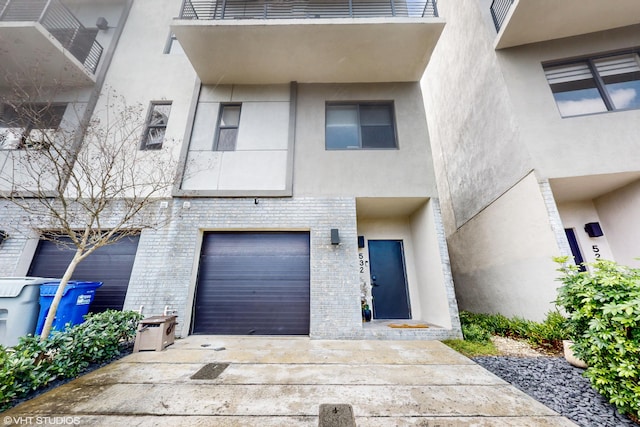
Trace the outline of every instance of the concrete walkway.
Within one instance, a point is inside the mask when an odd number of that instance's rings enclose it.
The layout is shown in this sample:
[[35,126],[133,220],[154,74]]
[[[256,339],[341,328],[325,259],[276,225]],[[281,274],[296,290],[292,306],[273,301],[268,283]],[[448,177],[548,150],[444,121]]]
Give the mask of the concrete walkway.
[[[318,410],[321,404],[352,404],[357,426],[424,426],[435,427],[482,426],[570,426],[574,424],[438,341],[330,341],[291,337],[255,337],[191,336],[180,340],[162,352],[143,352],[133,354],[18,406],[2,414],[4,425],[27,425],[40,423],[90,426],[319,426]],[[190,379],[207,364],[212,364],[200,374],[209,379]]]

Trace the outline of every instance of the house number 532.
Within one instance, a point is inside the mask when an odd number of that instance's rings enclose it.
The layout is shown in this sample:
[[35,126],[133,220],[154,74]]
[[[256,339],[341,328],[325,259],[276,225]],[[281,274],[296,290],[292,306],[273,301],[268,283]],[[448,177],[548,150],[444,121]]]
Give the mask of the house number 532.
[[599,258],[601,257],[600,250],[598,246],[599,245],[593,245],[592,248],[595,258]]
[[360,273],[365,273],[365,267],[368,265],[368,261],[364,259],[364,255],[361,253],[359,253],[359,267]]

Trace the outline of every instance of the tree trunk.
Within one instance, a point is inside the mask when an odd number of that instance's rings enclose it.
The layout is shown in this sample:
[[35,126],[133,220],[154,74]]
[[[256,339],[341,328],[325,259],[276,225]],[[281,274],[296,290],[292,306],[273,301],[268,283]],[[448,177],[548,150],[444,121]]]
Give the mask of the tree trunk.
[[82,258],[82,249],[77,249],[62,278],[57,289],[52,302],[43,327],[40,338],[40,342],[47,339],[51,331],[54,319],[65,288],[74,272],[76,267]]

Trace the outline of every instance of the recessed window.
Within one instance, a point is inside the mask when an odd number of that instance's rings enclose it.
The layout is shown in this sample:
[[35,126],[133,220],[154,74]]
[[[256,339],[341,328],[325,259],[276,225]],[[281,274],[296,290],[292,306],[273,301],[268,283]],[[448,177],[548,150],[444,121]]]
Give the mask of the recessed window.
[[394,116],[392,103],[381,103],[335,104],[326,105],[326,121],[325,146],[327,150],[374,149],[382,149],[397,148]]
[[171,108],[171,102],[154,102],[151,105],[141,147],[142,150],[148,150],[161,149],[164,139],[169,116]]
[[52,144],[63,117],[66,110],[66,105],[37,104],[25,104],[18,107],[14,107],[9,105],[0,105],[0,149],[8,150],[31,149],[40,149],[45,148]]
[[630,54],[596,57],[559,65],[544,66],[545,74],[549,83],[561,115],[567,117],[611,111],[634,109],[640,108],[640,56],[635,52]]
[[220,108],[216,137],[215,150],[218,151],[234,151],[236,147],[241,111],[241,104],[222,104]]

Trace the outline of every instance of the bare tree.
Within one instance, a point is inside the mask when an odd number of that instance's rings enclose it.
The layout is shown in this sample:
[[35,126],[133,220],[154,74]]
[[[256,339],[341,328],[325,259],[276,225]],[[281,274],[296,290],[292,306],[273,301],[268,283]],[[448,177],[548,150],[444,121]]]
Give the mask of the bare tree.
[[[100,107],[85,124],[71,111],[52,102],[25,102],[25,95],[7,97],[2,104],[4,111],[0,111],[0,154],[4,156],[4,166],[0,163],[0,196],[25,212],[29,230],[36,230],[42,239],[49,239],[60,245],[71,245],[75,253],[62,278],[54,297],[41,334],[41,339],[48,337],[62,295],[78,264],[97,249],[131,235],[140,233],[142,229],[162,227],[169,219],[168,212],[159,203],[168,196],[177,176],[177,163],[166,150],[152,150],[140,149],[147,147],[159,148],[158,139],[164,137],[164,127],[148,127],[143,107],[127,105],[123,97],[110,92],[102,95]],[[146,146],[144,141],[153,137],[153,144]],[[168,117],[154,117],[156,122],[164,120]]]

